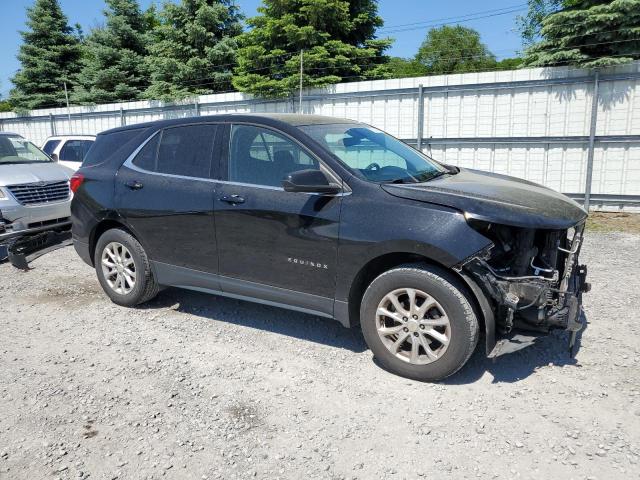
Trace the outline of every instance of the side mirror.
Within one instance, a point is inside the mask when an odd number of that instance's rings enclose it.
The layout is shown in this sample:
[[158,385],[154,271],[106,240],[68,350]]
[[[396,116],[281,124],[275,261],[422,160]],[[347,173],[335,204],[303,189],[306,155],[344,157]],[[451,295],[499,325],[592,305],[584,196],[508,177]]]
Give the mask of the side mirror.
[[330,183],[325,174],[319,170],[308,169],[293,172],[286,177],[282,184],[285,191],[290,192],[294,192],[317,193],[331,195],[337,194],[342,191],[342,187],[338,184],[334,183]]
[[49,156],[51,157],[53,161],[58,162],[59,160],[59,158],[57,154],[54,153]]

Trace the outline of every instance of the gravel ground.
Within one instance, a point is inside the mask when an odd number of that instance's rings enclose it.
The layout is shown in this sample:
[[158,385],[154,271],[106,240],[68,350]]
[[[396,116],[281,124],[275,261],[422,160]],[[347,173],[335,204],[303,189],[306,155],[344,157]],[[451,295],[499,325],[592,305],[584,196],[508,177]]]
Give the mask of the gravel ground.
[[26,274],[0,264],[0,479],[72,478],[210,478],[326,479],[487,478],[640,479],[640,327],[637,306],[640,283],[640,235],[616,233],[591,233],[581,256],[589,265],[593,291],[584,298],[589,323],[576,359],[568,358],[565,334],[553,334],[530,348],[490,362],[478,351],[460,373],[440,384],[423,384],[394,376],[377,367],[358,332],[320,318],[244,302],[170,289],[144,308],[126,309],[110,303],[99,287],[93,271],[68,247],[40,258]]

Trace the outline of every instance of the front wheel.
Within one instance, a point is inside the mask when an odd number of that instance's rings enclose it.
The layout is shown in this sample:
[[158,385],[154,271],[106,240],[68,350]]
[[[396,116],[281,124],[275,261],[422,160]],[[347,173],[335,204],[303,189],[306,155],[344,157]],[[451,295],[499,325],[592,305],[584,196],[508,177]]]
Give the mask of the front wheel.
[[479,334],[478,321],[464,288],[455,277],[442,269],[420,264],[409,264],[392,269],[375,278],[365,292],[361,304],[360,319],[365,340],[382,367],[401,376],[421,381],[437,381],[449,376],[459,370],[467,361],[475,349]]
[[96,243],[94,262],[98,279],[103,289],[113,302],[119,305],[131,307],[146,302],[157,295],[159,288],[154,278],[147,255],[139,242],[129,233],[120,229],[111,229],[102,234]]

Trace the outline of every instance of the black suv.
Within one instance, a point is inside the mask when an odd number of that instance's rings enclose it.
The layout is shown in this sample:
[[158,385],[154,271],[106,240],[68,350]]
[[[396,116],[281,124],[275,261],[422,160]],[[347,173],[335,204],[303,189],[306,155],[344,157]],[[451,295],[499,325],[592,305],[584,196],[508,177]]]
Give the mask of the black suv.
[[577,263],[587,213],[576,203],[559,193],[523,180],[443,165],[374,127],[348,120],[308,115],[226,115],[169,120],[114,129],[100,134],[71,183],[74,246],[84,261],[95,267],[102,288],[115,303],[130,307],[152,299],[163,286],[179,287],[274,305],[335,319],[348,327],[360,325],[366,341],[382,366],[401,375],[421,381],[445,378],[463,366],[475,349],[481,329],[486,333],[487,354],[495,355],[503,344],[495,339],[518,328],[545,333],[557,327],[575,333],[582,327],[581,293],[587,289],[585,268]]

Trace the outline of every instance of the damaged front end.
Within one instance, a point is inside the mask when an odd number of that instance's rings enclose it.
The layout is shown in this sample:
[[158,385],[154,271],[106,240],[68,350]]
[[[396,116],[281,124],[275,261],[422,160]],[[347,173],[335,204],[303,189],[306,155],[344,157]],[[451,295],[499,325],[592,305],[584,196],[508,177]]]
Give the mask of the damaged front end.
[[[583,328],[584,317],[582,313],[582,293],[589,291],[590,286],[586,281],[587,267],[578,263],[585,225],[584,221],[566,230],[532,229],[495,224],[469,218],[468,223],[476,230],[492,241],[491,246],[466,259],[455,268],[460,272],[473,279],[490,302],[495,318],[495,336],[503,339],[487,338],[488,357],[494,357],[520,348],[508,344],[514,337],[513,332],[523,330],[529,332],[529,337],[547,333],[553,329],[561,329],[571,331],[569,348],[572,352],[577,333]],[[521,336],[517,343],[523,344]]]

